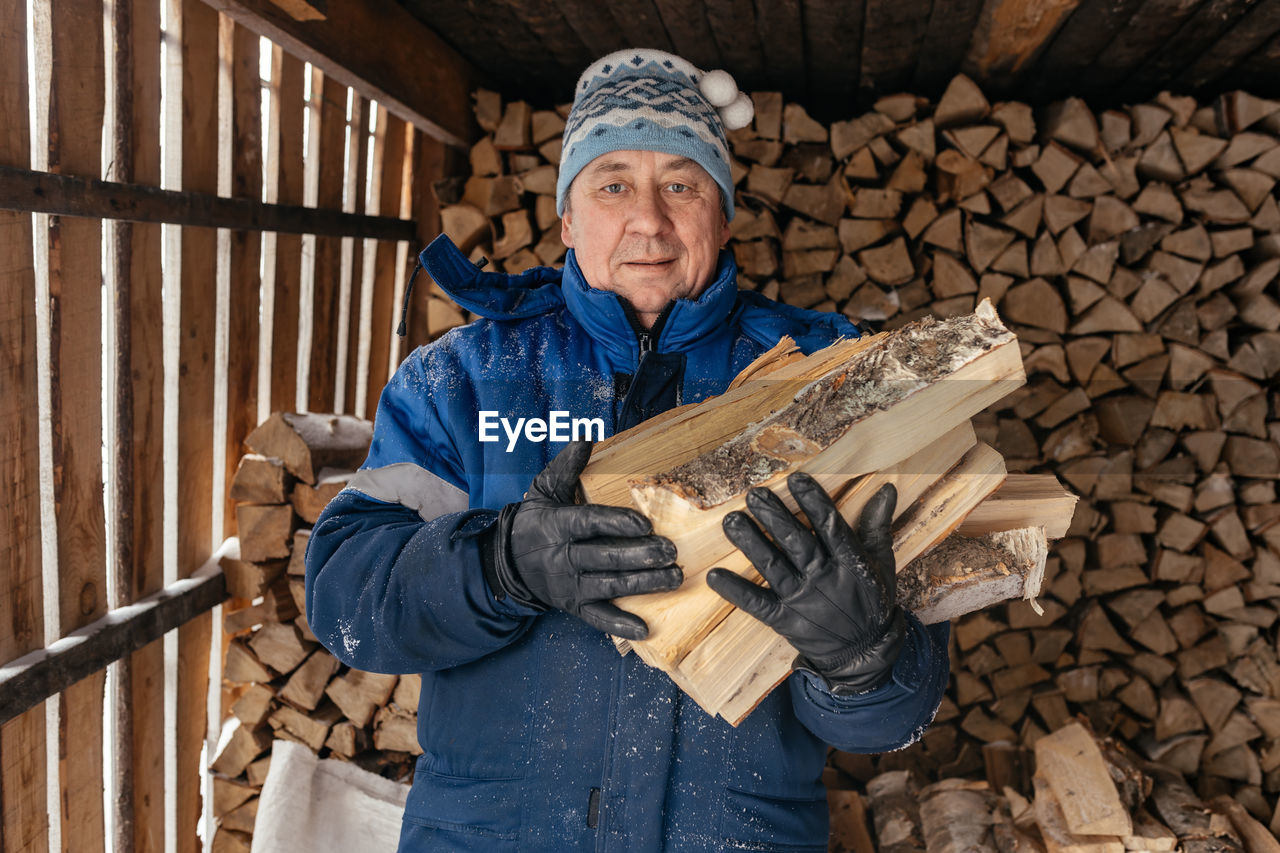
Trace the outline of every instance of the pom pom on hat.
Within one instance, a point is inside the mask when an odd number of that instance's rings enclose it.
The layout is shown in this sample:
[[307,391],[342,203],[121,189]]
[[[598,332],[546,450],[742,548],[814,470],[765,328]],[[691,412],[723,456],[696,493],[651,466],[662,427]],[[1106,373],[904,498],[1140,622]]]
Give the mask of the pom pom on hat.
[[754,106],[752,101],[746,93],[739,93],[733,102],[718,110],[723,123],[727,130],[735,130],[745,127],[751,122],[754,115]]
[[725,70],[714,70],[706,72],[699,84],[700,91],[713,106],[721,108],[731,105],[739,94],[734,78]]

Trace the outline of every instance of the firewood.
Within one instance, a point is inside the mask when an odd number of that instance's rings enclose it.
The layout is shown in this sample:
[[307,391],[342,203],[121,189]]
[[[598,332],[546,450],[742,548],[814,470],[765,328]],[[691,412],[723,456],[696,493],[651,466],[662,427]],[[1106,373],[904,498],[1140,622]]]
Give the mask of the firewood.
[[292,483],[292,476],[285,470],[281,460],[253,453],[242,456],[233,479],[229,496],[233,501],[264,504],[283,503],[287,500],[288,490]]
[[423,753],[417,739],[417,727],[416,714],[403,710],[393,703],[380,709],[374,719],[373,741],[376,749],[407,752],[417,756]]
[[529,105],[523,101],[517,101],[507,104],[499,124],[494,132],[494,146],[500,150],[520,150],[532,147],[531,130],[530,124],[532,111]]
[[800,104],[793,102],[787,104],[783,111],[783,141],[788,144],[798,144],[804,142],[826,143],[828,138],[828,132],[826,127],[810,117]]
[[259,660],[279,673],[290,673],[304,660],[311,651],[312,646],[304,642],[293,624],[267,623],[255,633],[248,643]]
[[228,777],[239,777],[247,765],[270,747],[271,741],[270,731],[265,728],[251,729],[233,720],[231,733],[210,766],[213,771]]
[[225,576],[229,595],[237,598],[254,599],[264,594],[273,581],[285,571],[286,561],[279,560],[262,563],[254,563],[225,556],[218,562]]
[[964,246],[962,240],[962,213],[957,209],[951,209],[938,216],[924,231],[921,237],[921,241],[947,249],[959,254],[964,253]]
[[254,452],[281,459],[287,470],[304,482],[313,484],[320,469],[324,467],[355,469],[364,460],[372,435],[371,422],[344,415],[274,413],[244,440]]
[[293,508],[289,504],[273,505],[239,504],[236,508],[236,517],[240,543],[240,558],[247,562],[264,563],[289,557],[293,530],[296,526],[296,518]]
[[354,471],[332,468],[324,468],[319,471],[315,485],[300,483],[295,486],[290,495],[289,500],[300,518],[308,524],[314,524],[323,508],[342,490],[353,475]]
[[296,668],[279,692],[279,697],[302,709],[314,710],[325,690],[326,685],[339,666],[339,661],[325,650],[318,649]]
[[872,279],[880,283],[888,285],[902,284],[914,276],[915,270],[907,251],[905,241],[901,236],[884,246],[863,250],[858,253],[858,261]]
[[266,718],[274,703],[275,695],[273,691],[265,685],[260,683],[253,683],[235,702],[231,708],[231,713],[240,720],[242,724],[252,728],[259,726]]
[[838,238],[843,252],[852,253],[879,242],[885,237],[898,231],[897,223],[891,219],[840,219],[838,226]]
[[958,124],[968,124],[985,117],[990,110],[990,105],[979,87],[969,78],[962,74],[957,74],[950,82],[940,98],[933,117],[935,124],[940,128]]
[[288,735],[305,745],[314,752],[318,752],[324,744],[331,727],[341,719],[340,711],[333,704],[327,703],[309,714],[304,713],[288,705],[281,705],[268,717],[268,722],[278,737]]
[[252,650],[241,639],[233,639],[228,646],[223,667],[223,678],[232,683],[268,682],[273,678],[272,674]]

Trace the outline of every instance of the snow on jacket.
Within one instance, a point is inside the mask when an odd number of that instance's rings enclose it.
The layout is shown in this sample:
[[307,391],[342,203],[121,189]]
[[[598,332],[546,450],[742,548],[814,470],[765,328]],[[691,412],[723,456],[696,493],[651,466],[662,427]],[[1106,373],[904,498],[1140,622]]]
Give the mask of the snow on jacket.
[[[421,253],[422,266],[458,303],[483,318],[411,353],[381,394],[370,452],[364,467],[318,519],[306,554],[306,611],[314,634],[343,662],[366,671],[423,674],[417,731],[421,747],[400,844],[400,851],[704,851],[742,849],[821,853],[827,849],[828,811],[820,776],[828,743],[846,751],[883,752],[914,742],[935,713],[948,677],[947,624],[924,628],[913,618],[891,681],[866,695],[836,698],[805,674],[795,673],[736,728],[703,712],[662,673],[616,651],[609,638],[561,611],[539,614],[491,595],[483,576],[477,536],[492,525],[501,506],[517,500],[565,441],[509,439],[499,418],[599,418],[608,435],[673,406],[721,393],[737,372],[787,333],[808,353],[858,331],[842,316],[792,308],[737,289],[733,256],[722,251],[715,279],[698,299],[677,301],[650,333],[638,329],[615,294],[588,286],[570,250],[563,271],[537,267],[517,276],[480,272],[443,236]],[[482,411],[490,438],[479,441]]]

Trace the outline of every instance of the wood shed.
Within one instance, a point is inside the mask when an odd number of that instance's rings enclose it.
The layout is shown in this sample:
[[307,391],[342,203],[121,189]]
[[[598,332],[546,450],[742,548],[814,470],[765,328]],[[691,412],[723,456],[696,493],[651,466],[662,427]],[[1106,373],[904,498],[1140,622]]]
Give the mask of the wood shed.
[[[799,307],[841,312],[876,329],[967,313],[988,298],[1018,337],[1027,385],[972,420],[1012,473],[1055,475],[1080,497],[1068,530],[1051,545],[1037,609],[1017,601],[965,615],[953,624],[951,687],[922,740],[897,754],[829,756],[834,850],[1275,850],[1280,821],[1280,286],[1280,1],[1266,0],[381,0],[0,0],[0,580],[0,851],[248,851],[274,742],[286,740],[400,781],[413,769],[416,680],[366,674],[341,666],[309,634],[300,587],[307,527],[363,458],[378,393],[407,352],[471,318],[430,282],[420,280],[396,335],[415,254],[440,232],[507,273],[564,261],[553,197],[561,133],[576,75],[603,53],[636,45],[674,51],[704,69],[727,68],[756,106],[753,124],[730,134],[738,203],[731,244],[745,287]],[[1073,782],[1121,800],[1127,832],[1040,805]],[[1100,763],[1071,763],[1082,749]]]

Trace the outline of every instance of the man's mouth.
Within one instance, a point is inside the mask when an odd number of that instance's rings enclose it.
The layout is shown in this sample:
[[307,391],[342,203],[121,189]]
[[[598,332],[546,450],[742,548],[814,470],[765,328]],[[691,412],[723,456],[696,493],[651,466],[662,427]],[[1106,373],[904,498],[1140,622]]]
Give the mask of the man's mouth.
[[647,266],[652,266],[654,267],[666,265],[674,262],[674,259],[656,259],[652,260],[638,260],[627,262],[628,265]]

